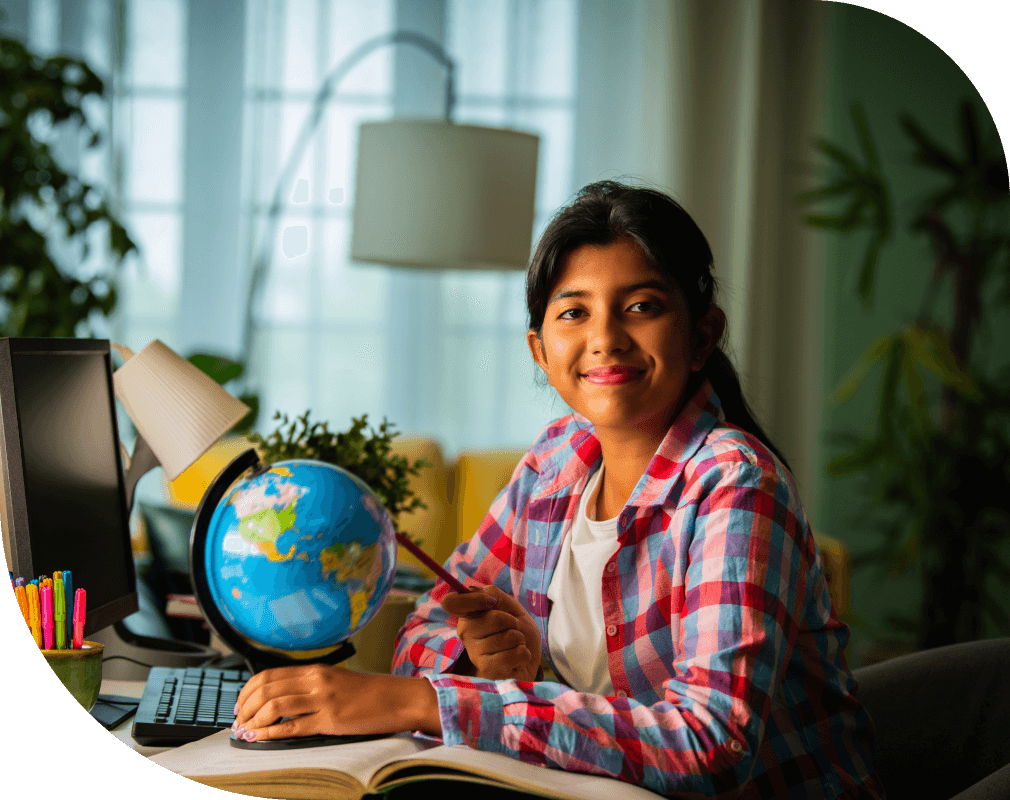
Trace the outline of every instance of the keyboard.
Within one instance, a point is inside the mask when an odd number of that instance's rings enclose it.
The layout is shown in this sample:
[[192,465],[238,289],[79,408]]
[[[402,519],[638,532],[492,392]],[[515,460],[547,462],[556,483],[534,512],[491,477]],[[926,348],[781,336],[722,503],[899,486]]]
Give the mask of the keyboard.
[[174,746],[199,739],[231,726],[234,721],[234,708],[241,688],[251,676],[251,672],[235,669],[154,667],[150,671],[132,728],[133,739],[140,744],[148,746]]

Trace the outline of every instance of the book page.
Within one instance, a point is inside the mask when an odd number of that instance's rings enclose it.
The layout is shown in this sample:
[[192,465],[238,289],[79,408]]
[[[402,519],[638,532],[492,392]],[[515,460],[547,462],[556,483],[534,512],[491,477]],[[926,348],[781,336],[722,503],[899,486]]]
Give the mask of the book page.
[[413,737],[409,734],[399,734],[385,739],[291,750],[249,750],[232,747],[229,742],[231,731],[226,729],[205,738],[153,756],[149,759],[171,771],[188,777],[233,775],[272,771],[287,771],[305,769],[325,769],[348,774],[366,787],[377,769],[389,761],[442,745],[437,741]]
[[423,774],[433,774],[417,767],[423,766],[454,769],[466,773],[491,778],[497,783],[531,793],[558,798],[584,798],[588,800],[656,800],[657,794],[647,789],[612,778],[565,771],[522,762],[507,755],[473,750],[463,744],[449,747],[441,746],[401,758],[376,772],[371,792],[376,792],[400,782],[423,779]]

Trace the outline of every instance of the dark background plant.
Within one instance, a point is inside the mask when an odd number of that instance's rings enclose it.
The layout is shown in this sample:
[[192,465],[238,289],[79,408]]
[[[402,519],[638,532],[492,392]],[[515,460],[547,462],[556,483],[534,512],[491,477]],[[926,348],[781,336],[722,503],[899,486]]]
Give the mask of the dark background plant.
[[[105,91],[102,80],[81,60],[60,56],[41,58],[15,39],[0,36],[0,334],[8,336],[94,336],[94,315],[108,316],[115,308],[117,297],[112,268],[136,246],[110,209],[106,191],[82,180],[56,157],[61,146],[76,149],[80,141],[85,150],[99,146],[100,134],[84,110],[89,98],[100,99]],[[70,275],[53,259],[53,239],[72,253],[75,264],[83,264],[89,253],[89,239],[96,231],[106,239],[111,263],[100,264],[91,276]]]
[[[980,125],[980,113],[970,101],[960,103],[961,154],[948,153],[907,113],[900,124],[914,146],[914,163],[935,176],[935,189],[922,198],[907,225],[931,242],[933,263],[923,263],[928,288],[917,316],[900,329],[873,342],[838,389],[836,399],[844,402],[879,373],[876,428],[869,436],[845,436],[849,449],[829,464],[830,475],[863,474],[875,502],[865,519],[879,531],[879,547],[854,557],[854,568],[882,567],[895,575],[916,571],[922,584],[922,602],[917,618],[890,617],[892,633],[913,635],[917,647],[929,647],[980,638],[988,631],[1008,632],[1008,611],[999,598],[999,587],[1010,584],[1007,547],[1010,542],[1010,372],[987,365],[982,334],[998,323],[996,310],[1010,306],[1010,201],[1006,160],[994,127]],[[864,306],[871,306],[882,253],[895,225],[891,196],[863,109],[856,105],[851,112],[861,152],[853,155],[825,139],[817,144],[836,174],[833,182],[800,196],[803,201],[843,202],[842,210],[807,215],[808,224],[843,234],[869,234],[858,279],[858,294]],[[908,259],[896,254],[890,268],[909,269]]]
[[352,419],[352,428],[343,432],[331,432],[326,422],[309,422],[310,411],[293,420],[277,411],[272,419],[281,420],[277,428],[266,437],[254,432],[248,436],[265,463],[300,458],[320,461],[341,467],[364,481],[379,497],[399,530],[398,520],[401,513],[427,507],[409,486],[409,476],[417,475],[427,463],[422,458],[411,463],[406,457],[392,452],[392,440],[400,434],[392,430],[393,426],[384,419],[377,429],[367,428],[367,415]]

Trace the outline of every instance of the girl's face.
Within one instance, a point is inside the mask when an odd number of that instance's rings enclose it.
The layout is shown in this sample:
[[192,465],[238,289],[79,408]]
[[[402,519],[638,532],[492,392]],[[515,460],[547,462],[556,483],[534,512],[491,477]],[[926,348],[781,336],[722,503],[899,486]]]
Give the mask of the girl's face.
[[584,245],[567,255],[549,301],[540,337],[528,331],[528,343],[533,356],[563,400],[573,409],[591,421],[596,428],[629,429],[662,439],[681,405],[690,373],[700,369],[721,335],[724,319],[721,311],[712,308],[693,333],[686,299],[678,287],[667,282],[647,261],[639,247],[630,239],[620,239],[606,246]]

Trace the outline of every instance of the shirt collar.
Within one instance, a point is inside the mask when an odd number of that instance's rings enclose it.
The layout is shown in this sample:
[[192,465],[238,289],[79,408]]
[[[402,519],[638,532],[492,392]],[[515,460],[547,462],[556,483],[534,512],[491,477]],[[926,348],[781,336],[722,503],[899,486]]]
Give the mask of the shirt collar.
[[[647,506],[661,504],[668,497],[682,474],[684,465],[698,450],[715,427],[726,420],[720,400],[707,377],[685,405],[665,436],[628,501],[627,506]],[[543,494],[552,494],[587,477],[600,466],[602,454],[592,424],[579,414],[575,413],[555,424],[557,436],[546,441],[540,460]]]

